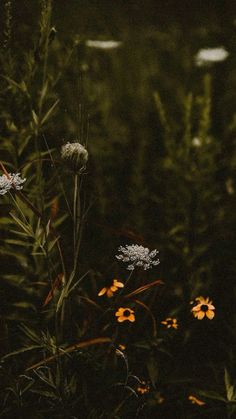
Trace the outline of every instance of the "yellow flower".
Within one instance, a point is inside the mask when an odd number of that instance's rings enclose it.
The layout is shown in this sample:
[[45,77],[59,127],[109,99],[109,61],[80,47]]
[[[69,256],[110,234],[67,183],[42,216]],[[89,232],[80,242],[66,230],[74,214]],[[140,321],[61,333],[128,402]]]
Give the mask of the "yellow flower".
[[116,292],[119,288],[123,288],[124,286],[124,284],[116,279],[114,279],[112,284],[111,286],[102,288],[100,292],[99,291],[98,296],[102,296],[102,295],[106,294],[109,298],[113,296],[114,292]]
[[123,308],[121,306],[115,314],[116,317],[118,322],[123,322],[127,320],[134,323],[135,319],[134,311],[129,308]]
[[167,318],[160,323],[166,326],[166,328],[173,328],[177,329],[178,327],[177,319],[175,318]]
[[190,400],[192,404],[196,404],[200,406],[202,406],[206,404],[204,401],[200,400],[196,397],[192,395],[189,395],[188,398],[189,402]]
[[215,314],[214,309],[215,311],[215,308],[213,304],[212,306],[212,301],[209,301],[209,297],[206,298],[202,297],[198,297],[194,300],[198,303],[191,310],[195,318],[199,319],[197,320],[202,320],[205,316],[210,320],[214,318]]
[[145,381],[141,381],[136,390],[139,393],[143,395],[144,394],[148,392],[149,392],[150,388],[150,387]]

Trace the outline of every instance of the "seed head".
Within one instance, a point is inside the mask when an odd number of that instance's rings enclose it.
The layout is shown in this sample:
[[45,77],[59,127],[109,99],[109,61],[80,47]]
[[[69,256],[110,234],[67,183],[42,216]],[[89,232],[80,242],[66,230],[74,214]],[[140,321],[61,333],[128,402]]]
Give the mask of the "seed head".
[[77,172],[84,168],[87,162],[88,158],[88,153],[84,146],[77,142],[72,143],[69,142],[61,147],[61,156],[63,161],[73,170]]
[[4,174],[1,176],[0,177],[0,195],[4,195],[5,194],[12,188],[17,190],[21,190],[23,188],[22,184],[27,180],[22,178],[21,177],[19,173],[11,174],[9,173],[8,175]]

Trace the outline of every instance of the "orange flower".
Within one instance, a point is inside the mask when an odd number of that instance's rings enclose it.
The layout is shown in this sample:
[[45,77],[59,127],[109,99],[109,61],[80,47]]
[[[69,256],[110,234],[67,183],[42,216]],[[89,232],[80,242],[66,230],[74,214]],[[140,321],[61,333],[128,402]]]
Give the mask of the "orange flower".
[[215,311],[215,308],[213,304],[212,306],[212,301],[209,301],[209,297],[206,298],[202,297],[198,297],[194,300],[198,303],[191,310],[195,318],[199,319],[197,320],[202,320],[205,316],[210,320],[214,318],[215,314],[214,309]]
[[200,406],[202,406],[206,404],[204,401],[200,400],[196,397],[192,395],[189,395],[188,398],[189,402],[190,400],[192,404],[196,404]]
[[121,306],[115,314],[116,317],[118,322],[123,322],[127,320],[127,321],[134,322],[135,320],[135,318],[134,311],[129,308],[123,308]]
[[116,279],[115,280],[114,278],[113,283],[111,286],[102,288],[100,292],[99,291],[98,296],[102,296],[102,295],[106,294],[108,298],[112,297],[115,291],[116,292],[119,288],[123,288],[124,286],[124,284]]
[[160,323],[166,326],[166,328],[173,328],[177,329],[178,327],[177,319],[175,318],[167,318]]
[[137,392],[143,395],[144,394],[148,392],[149,392],[150,388],[150,387],[145,381],[141,381],[137,388]]

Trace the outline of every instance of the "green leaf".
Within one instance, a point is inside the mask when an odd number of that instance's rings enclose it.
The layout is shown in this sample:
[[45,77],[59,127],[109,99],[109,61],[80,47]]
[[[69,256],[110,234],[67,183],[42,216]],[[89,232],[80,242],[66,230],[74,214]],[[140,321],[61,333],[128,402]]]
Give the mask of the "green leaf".
[[150,380],[153,386],[155,387],[157,380],[159,372],[158,363],[157,365],[157,361],[152,355],[147,362],[147,367],[149,375]]
[[49,119],[51,115],[54,111],[54,110],[59,102],[59,98],[51,107],[44,116],[41,121],[41,125],[44,125],[48,119]]
[[37,115],[33,109],[32,111],[32,115],[35,126],[38,126],[39,122],[38,116]]
[[32,350],[41,348],[44,346],[40,345],[33,345],[23,348],[17,350],[7,354],[8,355],[3,356],[2,359],[3,360],[5,360],[10,357],[24,353]]
[[216,392],[211,390],[207,391],[205,391],[199,390],[199,395],[203,396],[210,399],[217,400],[222,402],[227,403],[227,399],[226,399],[222,396]]
[[224,378],[226,390],[226,393],[228,401],[233,401],[234,397],[234,392],[235,394],[234,387],[231,383],[230,377],[228,372],[226,368],[225,367],[224,374]]
[[33,236],[33,232],[31,226],[30,226],[26,224],[15,215],[11,212],[10,211],[10,215],[15,221],[28,235],[32,237]]

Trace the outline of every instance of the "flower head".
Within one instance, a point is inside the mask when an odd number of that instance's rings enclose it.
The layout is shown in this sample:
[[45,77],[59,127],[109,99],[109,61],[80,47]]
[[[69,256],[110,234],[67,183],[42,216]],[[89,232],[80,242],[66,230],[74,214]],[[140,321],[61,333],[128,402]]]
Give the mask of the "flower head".
[[0,177],[0,195],[4,195],[5,194],[12,188],[17,190],[21,190],[23,188],[22,184],[27,180],[22,178],[21,177],[19,173],[14,174],[10,174],[10,172],[8,175],[4,174],[1,176]]
[[161,321],[161,324],[165,325],[167,329],[169,328],[173,328],[177,329],[178,327],[177,319],[175,318],[166,318],[165,320]]
[[113,296],[114,292],[116,292],[119,288],[123,288],[124,286],[124,284],[116,279],[113,279],[113,282],[111,286],[102,288],[100,292],[99,291],[98,296],[102,296],[102,295],[106,294],[109,298]]
[[127,267],[127,269],[132,271],[133,270],[137,267],[141,267],[145,270],[147,270],[160,263],[159,259],[153,260],[159,252],[160,251],[156,250],[151,251],[147,248],[144,247],[140,245],[136,245],[132,244],[133,245],[126,245],[125,247],[121,246],[117,250],[121,253],[115,256],[119,260],[120,260],[125,263],[130,263]]
[[84,146],[77,142],[73,142],[71,143],[69,142],[61,147],[61,155],[62,159],[66,162],[69,167],[76,171],[80,170],[86,165],[88,158],[88,153]]
[[150,386],[144,381],[140,381],[140,382],[136,390],[138,393],[142,395],[149,392],[150,390]]
[[200,297],[195,298],[196,304],[191,310],[195,318],[199,319],[197,320],[202,320],[205,316],[210,320],[214,318],[215,314],[214,309],[215,311],[215,308],[213,304],[212,306],[212,301],[209,301],[209,297],[205,298],[200,296]]
[[116,318],[117,316],[117,321],[120,322],[128,321],[133,322],[135,321],[135,317],[133,309],[120,307],[116,313],[115,314]]
[[206,404],[205,402],[192,395],[189,395],[188,398],[189,402],[190,400],[192,404],[196,404],[200,406],[202,406]]
[[214,48],[206,48],[200,49],[196,55],[195,60],[197,66],[202,66],[212,64],[212,63],[224,61],[228,56],[229,54],[227,50],[223,47],[218,47]]

